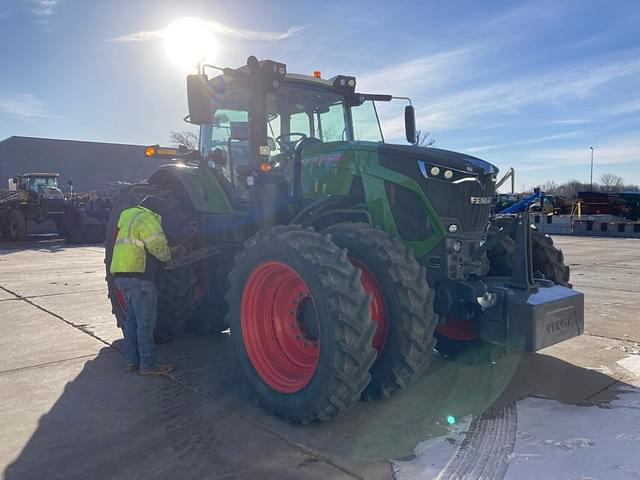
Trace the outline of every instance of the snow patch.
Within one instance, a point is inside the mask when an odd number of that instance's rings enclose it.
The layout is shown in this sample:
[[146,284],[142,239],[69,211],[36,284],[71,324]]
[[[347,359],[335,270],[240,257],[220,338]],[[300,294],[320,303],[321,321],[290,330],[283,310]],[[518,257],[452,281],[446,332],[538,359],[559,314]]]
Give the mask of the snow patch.
[[435,479],[445,467],[454,454],[464,439],[472,420],[471,416],[466,416],[450,427],[448,435],[440,437],[435,437],[422,442],[417,445],[414,451],[415,456],[412,460],[404,461],[392,461],[394,480]]
[[640,355],[634,354],[616,362],[619,365],[629,371],[633,374],[635,378],[640,378]]
[[[504,480],[597,480],[639,480],[640,474],[640,389],[624,386],[616,390],[617,398],[604,407],[568,405],[542,398],[528,398],[517,402],[518,426],[514,450],[508,457],[509,464]],[[457,426],[449,435],[421,443],[416,449],[416,458],[410,461],[393,462],[395,478],[401,480],[428,479],[453,480],[442,476],[442,471],[461,443],[465,432]],[[626,360],[621,366],[634,368],[637,364]],[[475,477],[462,476],[469,480],[479,480]]]

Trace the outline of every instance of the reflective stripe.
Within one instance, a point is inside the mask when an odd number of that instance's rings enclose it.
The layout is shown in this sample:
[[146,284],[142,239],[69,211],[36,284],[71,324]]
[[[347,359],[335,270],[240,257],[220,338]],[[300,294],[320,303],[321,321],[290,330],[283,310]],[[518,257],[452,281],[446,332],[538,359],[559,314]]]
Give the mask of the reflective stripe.
[[140,247],[144,247],[145,246],[144,242],[138,239],[132,238],[125,238],[123,239],[119,239],[115,241],[115,245],[121,245],[128,244],[135,245]]
[[142,241],[146,242],[150,242],[158,238],[164,237],[164,233],[162,232],[158,232],[156,233],[151,235],[143,239],[145,240]]

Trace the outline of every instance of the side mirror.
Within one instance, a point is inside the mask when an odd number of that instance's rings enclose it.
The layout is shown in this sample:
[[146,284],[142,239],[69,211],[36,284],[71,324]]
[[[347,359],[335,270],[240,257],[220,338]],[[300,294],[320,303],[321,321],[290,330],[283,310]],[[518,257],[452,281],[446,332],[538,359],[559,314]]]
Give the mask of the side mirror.
[[405,129],[406,137],[407,141],[411,144],[417,143],[416,134],[415,109],[410,105],[405,106]]
[[211,96],[208,84],[208,76],[199,74],[187,75],[187,91],[189,115],[189,122],[200,125],[213,123],[213,114],[211,102]]

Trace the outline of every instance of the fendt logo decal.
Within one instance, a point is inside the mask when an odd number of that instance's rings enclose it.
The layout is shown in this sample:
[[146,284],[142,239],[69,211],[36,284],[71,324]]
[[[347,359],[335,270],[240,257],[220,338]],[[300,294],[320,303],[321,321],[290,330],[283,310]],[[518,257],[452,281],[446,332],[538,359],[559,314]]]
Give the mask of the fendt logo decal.
[[471,197],[470,198],[470,203],[476,205],[487,205],[492,203],[493,199],[493,197],[479,197],[473,196]]
[[570,319],[566,318],[551,322],[546,325],[546,329],[548,334],[558,333],[566,330],[570,328],[571,323]]

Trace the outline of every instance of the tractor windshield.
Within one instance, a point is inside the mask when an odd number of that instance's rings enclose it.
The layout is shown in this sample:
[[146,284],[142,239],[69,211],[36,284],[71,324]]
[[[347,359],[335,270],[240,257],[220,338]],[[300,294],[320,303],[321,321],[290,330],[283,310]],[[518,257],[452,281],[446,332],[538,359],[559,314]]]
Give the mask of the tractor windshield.
[[58,186],[57,177],[29,177],[28,182],[29,190],[35,193],[39,193],[42,189],[46,187],[50,187],[57,188]]
[[281,142],[277,142],[275,138],[287,136],[289,140],[297,133],[296,141],[302,136],[314,138],[322,142],[327,142],[348,140],[350,136],[347,119],[344,97],[337,93],[329,90],[297,85],[283,85],[278,91],[267,96],[267,110],[269,117],[269,127],[268,134],[274,141],[277,151],[281,150]]
[[362,141],[382,142],[384,141],[381,129],[375,102],[371,100],[367,100],[360,105],[352,107],[351,109],[354,139]]

